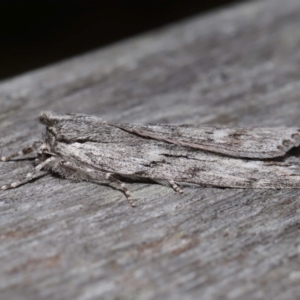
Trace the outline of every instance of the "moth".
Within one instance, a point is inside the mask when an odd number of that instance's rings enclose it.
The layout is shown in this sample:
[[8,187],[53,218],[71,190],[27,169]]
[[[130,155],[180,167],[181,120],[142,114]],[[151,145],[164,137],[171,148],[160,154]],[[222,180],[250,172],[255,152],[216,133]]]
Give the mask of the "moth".
[[35,168],[23,178],[19,180],[1,187],[2,190],[14,188],[40,177],[48,172],[56,173],[62,177],[78,181],[85,181],[104,184],[116,183],[125,194],[131,206],[135,205],[125,182],[145,181],[158,183],[172,187],[178,194],[183,192],[180,186],[193,185],[229,188],[300,188],[300,171],[299,156],[296,152],[293,158],[290,149],[300,146],[300,128],[232,128],[209,126],[157,124],[151,125],[125,124],[112,123],[93,116],[78,114],[59,115],[49,111],[44,111],[39,116],[40,122],[46,126],[46,131],[42,140],[34,143],[29,147],[10,155],[1,157],[1,161],[7,161],[17,156],[27,155],[35,150],[37,155]]

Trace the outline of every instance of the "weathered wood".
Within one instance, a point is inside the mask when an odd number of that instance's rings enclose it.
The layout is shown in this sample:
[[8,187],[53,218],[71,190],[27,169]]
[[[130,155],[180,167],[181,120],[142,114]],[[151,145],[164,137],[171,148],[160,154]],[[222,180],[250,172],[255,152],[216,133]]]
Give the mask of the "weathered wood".
[[[1,192],[0,245],[0,279],[1,299],[200,299],[295,299],[300,297],[299,253],[300,249],[300,190],[244,190],[205,188],[186,188],[184,195],[177,195],[169,188],[158,185],[132,184],[129,187],[137,204],[136,210],[130,207],[121,192],[89,183],[77,183],[50,176],[17,189]],[[41,135],[43,127],[37,124],[36,117],[41,110],[53,110],[60,113],[79,112],[94,114],[116,122],[141,122],[197,123],[248,126],[300,126],[300,33],[300,2],[296,0],[269,0],[247,3],[212,14],[198,17],[62,63],[3,82],[0,86],[0,146],[2,154],[22,148]],[[20,160],[0,164],[0,185],[27,173],[33,161]]]

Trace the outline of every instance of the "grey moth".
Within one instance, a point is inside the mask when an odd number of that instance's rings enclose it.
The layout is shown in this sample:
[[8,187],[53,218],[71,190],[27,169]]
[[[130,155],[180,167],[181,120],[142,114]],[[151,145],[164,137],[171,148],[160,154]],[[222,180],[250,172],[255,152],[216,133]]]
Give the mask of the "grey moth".
[[60,115],[49,111],[44,111],[39,115],[39,119],[46,127],[46,131],[42,140],[18,152],[0,158],[3,162],[18,156],[26,155],[35,151],[37,156],[35,168],[23,178],[1,187],[4,190],[17,187],[43,175],[48,172],[57,174],[64,178],[79,181],[86,181],[103,184],[115,183],[122,189],[131,205],[135,206],[126,183],[140,181],[152,182],[170,186],[177,192],[182,193],[182,187],[188,185],[235,188],[300,188],[300,176],[299,151],[290,149],[300,147],[300,128],[231,128],[216,126],[153,124],[155,125],[121,124],[104,121],[97,117],[79,114]]

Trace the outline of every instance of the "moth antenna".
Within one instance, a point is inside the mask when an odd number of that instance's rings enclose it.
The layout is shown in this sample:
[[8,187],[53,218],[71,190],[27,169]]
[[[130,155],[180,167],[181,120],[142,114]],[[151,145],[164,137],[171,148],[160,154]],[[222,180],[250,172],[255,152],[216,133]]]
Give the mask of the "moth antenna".
[[33,172],[27,173],[27,175],[23,178],[22,179],[3,186],[2,185],[1,190],[5,190],[15,188],[26,183],[27,183],[32,180],[43,176],[47,174],[49,172],[45,171],[43,173],[42,169],[47,165],[52,162],[55,158],[53,157],[51,157],[49,158],[38,165],[34,168]]
[[168,181],[172,188],[177,192],[181,194],[183,193],[183,190],[172,180],[170,180]]
[[1,156],[0,160],[6,162],[4,161],[8,161],[15,157],[20,156],[24,156],[32,152],[38,148],[42,143],[43,142],[37,141],[30,146],[25,148],[17,152],[9,154],[11,155],[5,156]]

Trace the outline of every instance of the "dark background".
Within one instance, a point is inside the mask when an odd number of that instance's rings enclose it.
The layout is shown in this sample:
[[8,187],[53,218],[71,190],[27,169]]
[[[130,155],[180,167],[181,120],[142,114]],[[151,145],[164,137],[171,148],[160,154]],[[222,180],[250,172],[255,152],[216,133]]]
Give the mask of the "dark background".
[[0,0],[0,80],[79,54],[117,41],[139,33],[153,29],[166,24],[227,5],[242,1],[234,0],[197,0],[101,0]]

